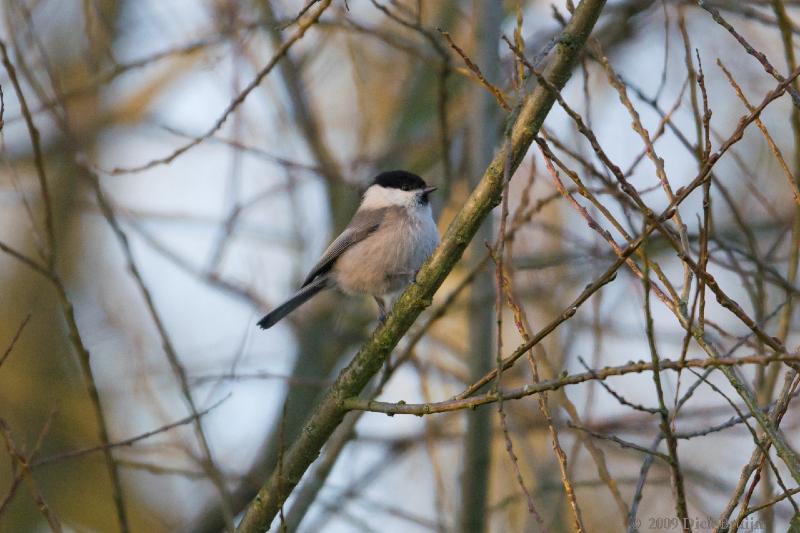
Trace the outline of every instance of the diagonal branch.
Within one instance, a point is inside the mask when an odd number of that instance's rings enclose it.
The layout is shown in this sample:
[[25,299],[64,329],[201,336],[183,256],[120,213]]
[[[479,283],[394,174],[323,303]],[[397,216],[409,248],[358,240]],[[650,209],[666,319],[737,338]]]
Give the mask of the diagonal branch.
[[87,168],[86,175],[94,190],[99,209],[111,228],[122,248],[128,268],[141,294],[153,322],[161,339],[163,349],[171,369],[178,382],[183,396],[192,417],[195,434],[201,449],[202,457],[199,462],[219,493],[223,504],[228,529],[232,530],[234,515],[228,503],[229,497],[222,474],[214,463],[212,452],[202,424],[201,417],[193,397],[186,372],[157,309],[151,293],[144,281],[134,258],[127,236],[122,229],[113,210],[102,189],[98,177]]
[[[523,158],[555,100],[554,94],[545,87],[537,86],[524,102],[511,131],[511,140],[507,147],[496,155],[464,206],[449,227],[439,247],[419,273],[416,283],[409,287],[400,298],[386,321],[373,335],[339,376],[309,420],[304,430],[284,455],[281,476],[273,471],[246,512],[237,530],[244,532],[262,531],[268,528],[281,506],[320,452],[322,447],[342,420],[347,411],[342,402],[347,398],[358,395],[369,381],[381,369],[387,355],[424,309],[430,305],[434,294],[461,256],[482,222],[500,200],[506,161],[510,163],[512,174]],[[571,21],[562,32],[545,75],[557,89],[564,86],[581,51],[605,4],[605,0],[585,0],[580,3]]]
[[[110,442],[107,419],[99,394],[91,364],[89,351],[81,336],[76,320],[73,306],[67,295],[66,288],[56,269],[56,248],[53,209],[40,140],[40,133],[35,125],[25,96],[4,42],[0,39],[0,57],[14,88],[28,131],[31,142],[44,210],[46,245],[43,255],[46,265],[42,266],[25,255],[0,242],[0,250],[8,254],[27,265],[34,271],[46,277],[55,287],[62,312],[69,331],[69,340],[78,357],[81,371],[93,409],[98,429],[100,443],[106,445]],[[123,494],[123,489],[118,467],[109,449],[104,449],[104,457],[112,488],[111,494],[115,506],[120,529],[123,533],[127,533],[129,529]]]
[[286,54],[291,47],[304,36],[307,30],[317,22],[323,13],[331,5],[331,0],[322,0],[321,4],[317,10],[311,14],[309,18],[298,24],[296,30],[275,52],[270,60],[258,73],[253,79],[239,94],[235,99],[230,102],[222,114],[206,132],[175,150],[170,154],[161,158],[154,159],[140,165],[128,168],[114,168],[109,173],[115,175],[130,173],[138,173],[162,165],[168,164],[201,143],[210,138],[219,130],[231,115],[261,83]]
[[23,320],[10,342],[8,346],[0,357],[0,366],[2,366],[13,350],[23,331],[31,318],[31,314],[28,314]]

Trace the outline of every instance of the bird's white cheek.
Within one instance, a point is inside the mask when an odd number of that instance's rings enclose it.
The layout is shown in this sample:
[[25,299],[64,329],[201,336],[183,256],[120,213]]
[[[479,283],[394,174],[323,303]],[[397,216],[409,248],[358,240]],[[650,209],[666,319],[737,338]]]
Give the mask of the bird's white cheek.
[[362,203],[362,208],[373,209],[377,209],[389,207],[406,206],[411,204],[416,201],[415,197],[416,193],[411,191],[404,191],[400,189],[386,188],[373,185],[365,193]]

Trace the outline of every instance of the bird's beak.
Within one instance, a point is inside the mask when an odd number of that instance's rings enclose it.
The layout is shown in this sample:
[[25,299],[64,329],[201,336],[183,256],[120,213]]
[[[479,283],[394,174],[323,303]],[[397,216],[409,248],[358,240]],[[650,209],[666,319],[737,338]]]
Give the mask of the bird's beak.
[[431,193],[437,190],[438,188],[439,187],[432,186],[431,187],[427,187],[422,190],[422,197],[426,197]]

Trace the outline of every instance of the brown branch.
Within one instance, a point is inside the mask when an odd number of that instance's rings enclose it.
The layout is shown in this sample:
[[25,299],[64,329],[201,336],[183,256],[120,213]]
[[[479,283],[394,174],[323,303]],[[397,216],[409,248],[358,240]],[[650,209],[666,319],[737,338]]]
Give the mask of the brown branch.
[[[753,56],[762,66],[766,72],[772,76],[777,81],[782,82],[786,80],[774,67],[763,53],[757,50],[738,32],[724,19],[717,9],[702,0],[698,0],[697,3],[699,7],[709,12],[714,20],[734,37],[749,55]],[[800,93],[792,86],[787,86],[787,91],[791,96],[795,106],[800,107]]]
[[620,447],[635,450],[662,460],[668,465],[670,462],[670,457],[651,448],[649,449],[645,447],[625,440],[613,435],[609,435],[594,431],[589,428],[576,425],[572,423],[568,422],[568,427],[584,432],[593,437],[598,439],[611,441],[619,445]]
[[483,86],[493,95],[497,102],[504,111],[510,112],[511,108],[507,102],[501,90],[486,79],[480,69],[469,57],[452,39],[448,32],[438,28],[439,33],[444,37],[450,46],[463,60],[469,69],[476,77],[479,83]]
[[0,38],[0,53],[2,57],[2,62],[8,74],[16,93],[19,104],[28,130],[34,155],[34,162],[44,205],[45,233],[47,240],[46,262],[49,270],[53,269],[55,262],[55,236],[52,207],[49,189],[40,142],[40,133],[35,125],[24,94],[21,87],[14,67],[10,60],[5,42]]
[[119,447],[128,447],[138,442],[163,433],[175,428],[192,423],[198,418],[205,415],[220,405],[228,399],[231,395],[227,395],[207,408],[181,419],[159,427],[136,436],[102,445],[95,446],[74,450],[53,455],[34,461],[30,466],[35,469],[46,465],[80,457],[93,453]]
[[[756,121],[756,125],[762,133],[786,178],[795,201],[800,207],[800,190],[797,185],[796,180],[788,166],[780,150],[771,135],[759,117]],[[717,63],[739,98],[744,104],[748,111],[753,112],[753,107],[744,94],[741,88],[725,65],[718,58]]]
[[51,279],[51,274],[46,267],[39,265],[36,261],[8,245],[0,241],[0,250],[29,267],[34,271],[48,279]]
[[15,333],[6,349],[0,357],[0,368],[3,365],[12,352],[15,345],[19,339],[25,327],[28,323],[32,315],[28,314],[23,320]]
[[29,489],[37,507],[44,517],[52,530],[56,533],[60,533],[63,531],[60,523],[54,511],[47,505],[41,492],[40,491],[32,474],[28,459],[24,454],[17,446],[14,441],[12,432],[5,420],[0,417],[0,432],[5,440],[6,448],[20,470],[20,474],[22,478],[28,481]]
[[660,373],[660,359],[657,348],[654,330],[652,312],[650,304],[650,285],[649,272],[646,261],[643,280],[644,288],[644,306],[646,334],[653,367],[652,377],[655,387],[659,405],[660,423],[661,432],[667,442],[668,456],[668,462],[671,472],[672,487],[675,494],[675,505],[676,513],[685,533],[691,533],[691,528],[687,508],[683,475],[679,461],[677,440],[671,427],[672,421],[664,399],[664,395]]
[[[5,245],[0,244],[1,249],[29,266],[35,271],[43,275],[52,282],[55,287],[69,332],[69,338],[78,358],[82,374],[93,409],[98,429],[100,442],[105,445],[109,442],[109,434],[105,416],[91,366],[89,352],[84,343],[77,325],[72,304],[69,299],[62,281],[56,270],[56,246],[52,212],[52,206],[42,153],[39,132],[34,123],[25,97],[20,85],[14,68],[9,59],[5,43],[0,39],[0,52],[4,66],[8,73],[16,92],[27,127],[34,153],[34,160],[45,212],[45,231],[47,246],[44,252],[46,267],[42,267],[25,256]],[[129,530],[123,495],[122,484],[118,470],[110,451],[105,451],[105,460],[112,486],[112,496],[121,530],[125,533]]]
[[307,30],[317,22],[322,14],[330,5],[332,0],[320,0],[320,6],[305,21],[299,22],[295,31],[275,52],[270,60],[258,73],[254,78],[228,105],[221,115],[205,133],[178,148],[168,155],[134,167],[118,167],[110,170],[110,174],[116,175],[141,172],[162,165],[168,164],[212,136],[219,130],[229,117],[261,83],[293,45],[303,37]]
[[98,205],[103,215],[116,237],[123,251],[128,269],[144,300],[146,307],[162,341],[162,346],[173,373],[178,381],[184,400],[191,413],[195,433],[203,455],[201,464],[218,491],[222,500],[228,529],[232,531],[234,515],[228,503],[229,496],[225,481],[221,473],[214,463],[212,453],[192,394],[187,375],[154,302],[151,292],[145,283],[135,261],[126,235],[122,229],[110,204],[106,198],[97,176],[86,167],[85,174],[94,190]]
[[[485,394],[425,404],[413,404],[402,402],[395,403],[361,400],[353,397],[344,400],[343,405],[348,410],[359,410],[389,414],[387,415],[408,414],[419,416],[469,409],[503,400],[518,399],[548,391],[557,390],[567,386],[610,377],[653,370],[653,363],[642,361],[621,366],[607,367],[583,373],[564,376],[551,380],[547,380],[502,392],[490,392]],[[716,359],[687,359],[682,363],[676,360],[661,360],[659,366],[661,370],[676,370],[686,368],[720,368],[740,366],[745,364],[762,365],[774,362],[779,362],[797,364],[800,360],[800,355],[772,355],[770,356],[748,356],[736,358]]]
[[[510,171],[510,162],[506,161],[501,204],[501,214],[496,243],[493,248],[488,245],[489,253],[495,264],[496,292],[495,312],[496,316],[496,352],[497,374],[492,390],[496,392],[500,388],[502,375],[503,321],[503,297],[505,297],[515,314],[515,323],[518,329],[524,336],[528,334],[521,325],[520,310],[513,300],[509,278],[505,271],[504,254],[506,241],[505,237],[509,213],[508,206],[509,185],[511,180]],[[534,517],[541,531],[548,531],[542,518],[535,505],[532,497],[526,486],[519,464],[517,456],[514,451],[512,438],[508,430],[507,417],[501,398],[497,403],[497,408],[502,432],[505,442],[506,451],[514,470],[516,481],[525,497],[529,513]],[[540,409],[549,421],[552,429],[552,422],[544,399],[540,398]],[[510,241],[508,253],[510,258],[512,252],[511,247],[514,241]],[[538,381],[536,368],[534,363],[534,375]]]
[[[717,152],[709,155],[702,164],[700,173],[688,186],[678,190],[673,200],[670,204],[670,208],[677,206],[686,197],[686,193],[698,187],[710,178],[711,170],[718,160],[736,143],[743,137],[745,128],[755,120],[766,106],[787,91],[800,73],[800,69],[795,69],[790,77],[781,81],[776,88],[769,92],[759,105],[748,115],[740,119],[738,126]],[[786,353],[779,340],[770,338],[758,326],[741,308],[737,303],[729,298],[718,285],[714,279],[696,265],[685,250],[685,242],[678,242],[663,225],[663,214],[654,223],[654,229],[658,229],[676,251],[685,264],[695,275],[703,277],[704,282],[715,294],[720,304],[729,309],[756,333],[757,337],[769,346],[781,353]],[[759,411],[752,395],[736,376],[723,369],[730,382],[743,398],[771,439],[796,480],[800,480],[800,466],[796,456],[772,425],[768,418]],[[715,351],[699,333],[692,332],[695,338],[702,348],[714,357]],[[653,220],[651,210],[639,200],[636,201],[647,220]],[[626,181],[621,180],[622,189],[636,200],[636,192]],[[650,231],[649,224],[640,238],[646,238]],[[685,321],[682,315],[677,315],[683,326]],[[530,67],[535,75],[536,70]]]

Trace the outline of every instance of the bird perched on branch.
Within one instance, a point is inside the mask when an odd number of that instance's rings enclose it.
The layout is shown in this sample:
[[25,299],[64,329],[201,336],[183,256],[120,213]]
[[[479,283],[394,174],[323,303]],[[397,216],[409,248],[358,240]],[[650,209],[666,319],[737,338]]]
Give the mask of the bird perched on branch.
[[257,325],[263,329],[269,328],[322,290],[335,288],[347,294],[364,294],[373,296],[378,305],[381,322],[386,318],[386,299],[396,294],[413,281],[421,265],[432,253],[439,241],[439,236],[429,201],[429,195],[437,187],[429,187],[421,177],[409,172],[397,170],[378,174],[365,192],[360,205],[349,224],[329,246],[305,279],[299,291],[260,320]]

